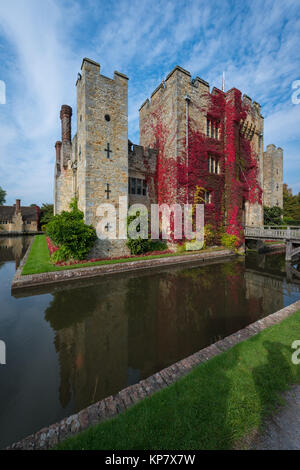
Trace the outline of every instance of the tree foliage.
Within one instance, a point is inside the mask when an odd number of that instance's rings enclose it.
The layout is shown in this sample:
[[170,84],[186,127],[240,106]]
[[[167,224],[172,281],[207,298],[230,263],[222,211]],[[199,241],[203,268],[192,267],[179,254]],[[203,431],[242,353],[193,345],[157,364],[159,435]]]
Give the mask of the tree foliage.
[[2,189],[1,185],[0,187],[0,205],[3,205],[5,203],[6,199],[6,191]]
[[61,260],[78,259],[84,259],[85,257],[92,247],[96,238],[96,232],[93,226],[84,224],[84,215],[78,208],[76,199],[73,199],[70,205],[70,211],[64,211],[60,214],[53,216],[47,225],[46,230],[47,234],[50,238],[59,248],[52,256],[52,260],[56,262]]
[[281,208],[277,206],[271,207],[266,207],[265,205],[264,210],[264,225],[282,225],[282,214],[283,212]]
[[41,225],[46,225],[49,223],[52,218],[54,214],[54,208],[53,204],[45,203],[43,203],[41,208],[40,211],[40,221]]
[[293,195],[291,189],[290,190],[286,184],[284,184],[283,187],[283,215],[286,222],[291,224],[295,222],[300,221],[300,193],[296,194],[298,195]]

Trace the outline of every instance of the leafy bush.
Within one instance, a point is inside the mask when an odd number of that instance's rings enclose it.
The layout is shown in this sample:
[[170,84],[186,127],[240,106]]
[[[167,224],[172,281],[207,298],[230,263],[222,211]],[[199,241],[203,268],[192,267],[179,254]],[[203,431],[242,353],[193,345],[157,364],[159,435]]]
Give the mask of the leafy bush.
[[232,249],[233,249],[237,248],[239,241],[237,236],[226,233],[224,233],[221,237],[221,244],[226,247]]
[[204,226],[204,241],[205,247],[214,245],[216,242],[216,235],[217,237],[216,231],[213,227],[212,225],[208,224]]
[[[156,251],[162,251],[168,248],[166,242],[160,240],[144,239],[140,237],[136,239],[132,239],[128,236],[127,246],[130,250],[131,254],[135,255],[139,255],[147,252]],[[137,217],[139,216],[139,213],[137,212],[136,216],[128,216],[127,221],[127,227],[129,227],[130,223]],[[140,226],[138,224],[137,228],[137,232],[141,231],[140,230]]]
[[74,198],[70,205],[71,211],[64,211],[60,214],[53,216],[47,225],[46,232],[50,239],[60,248],[52,255],[51,259],[55,262],[62,260],[75,259],[84,259],[85,257],[92,247],[96,238],[96,233],[93,227],[84,223],[84,214],[78,209],[77,202]]
[[283,216],[282,225],[283,225],[299,226],[300,225],[300,221],[299,220],[295,220],[284,217]]
[[281,225],[282,223],[282,214],[283,212],[281,208],[277,206],[271,207],[266,207],[265,205],[264,210],[264,225]]

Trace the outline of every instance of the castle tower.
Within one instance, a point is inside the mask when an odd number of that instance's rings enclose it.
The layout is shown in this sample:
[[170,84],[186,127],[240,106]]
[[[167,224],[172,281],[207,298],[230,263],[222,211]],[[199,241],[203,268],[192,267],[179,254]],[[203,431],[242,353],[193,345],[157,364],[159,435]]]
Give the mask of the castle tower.
[[190,73],[177,65],[140,108],[140,144],[146,147],[156,148],[158,152],[157,178],[158,182],[158,203],[193,203],[198,191],[205,205],[205,223],[220,229],[224,226],[228,228],[230,233],[239,235],[242,239],[244,225],[261,225],[263,221],[263,210],[261,202],[263,133],[263,118],[260,113],[260,105],[247,97],[243,100],[241,92],[234,88],[226,92],[213,88],[211,93],[209,83],[199,77],[192,79]]
[[[247,187],[250,195],[250,200],[245,201],[244,225],[249,226],[258,226],[263,225],[263,210],[262,199],[259,194],[263,188],[263,147],[264,125],[264,119],[261,113],[261,107],[259,103],[251,100],[251,98],[244,94],[243,97],[243,103],[247,110],[247,114],[246,118],[241,125],[241,132],[245,140],[249,142],[251,145],[252,154],[256,161],[257,169],[257,173],[256,175],[249,173],[248,177],[244,178]],[[253,187],[257,186],[254,190]],[[256,180],[256,185],[254,180]]]
[[264,205],[268,207],[273,207],[277,206],[283,209],[283,151],[281,147],[276,148],[276,146],[270,143],[267,148],[263,155],[263,175]]
[[[105,203],[113,204],[118,214],[119,196],[128,196],[128,77],[116,71],[112,79],[100,74],[100,65],[92,60],[85,58],[82,63],[81,72],[77,81],[77,193],[79,209],[84,212],[85,222],[92,225],[96,228],[100,218],[97,214],[97,209],[100,204]],[[91,256],[115,256],[127,253],[127,249],[124,240],[108,241],[98,240]],[[118,234],[118,219],[117,221],[117,238]],[[107,227],[108,232],[111,227]]]

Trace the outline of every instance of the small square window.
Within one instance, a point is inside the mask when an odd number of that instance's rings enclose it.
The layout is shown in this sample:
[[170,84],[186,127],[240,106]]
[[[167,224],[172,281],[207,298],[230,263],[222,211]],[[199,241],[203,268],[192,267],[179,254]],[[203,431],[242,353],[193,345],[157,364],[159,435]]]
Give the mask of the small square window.
[[209,191],[205,191],[204,196],[205,203],[207,204],[211,203],[212,199],[211,197],[211,193]]
[[131,189],[130,193],[132,194],[136,194],[136,179],[134,178],[130,178],[131,182]]
[[143,180],[143,190],[142,188],[143,192],[143,196],[146,196],[147,194],[147,184],[146,180]]

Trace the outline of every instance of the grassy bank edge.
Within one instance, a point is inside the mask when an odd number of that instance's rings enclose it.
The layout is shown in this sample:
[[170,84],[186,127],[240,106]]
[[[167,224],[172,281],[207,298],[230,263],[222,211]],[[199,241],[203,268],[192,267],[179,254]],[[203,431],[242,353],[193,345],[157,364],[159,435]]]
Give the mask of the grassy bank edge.
[[78,269],[88,267],[123,263],[127,262],[147,260],[170,257],[179,256],[183,255],[188,256],[194,254],[215,251],[219,251],[225,249],[221,247],[199,251],[177,253],[168,253],[162,254],[128,258],[98,261],[79,264],[75,264],[67,266],[55,266],[50,261],[50,256],[45,235],[37,235],[35,238],[27,259],[22,271],[22,275],[27,275],[38,274],[46,272],[50,272],[61,271],[69,269]]
[[161,450],[166,449],[232,449],[254,430],[260,430],[265,417],[274,411],[282,401],[280,394],[293,384],[300,383],[300,365],[294,365],[291,360],[293,350],[291,346],[293,341],[300,338],[300,310],[277,325],[273,326],[238,344],[228,351],[198,366],[190,373],[172,385],[147,398],[113,419],[103,422],[61,443],[57,449],[112,449],[116,450],[139,449]]

